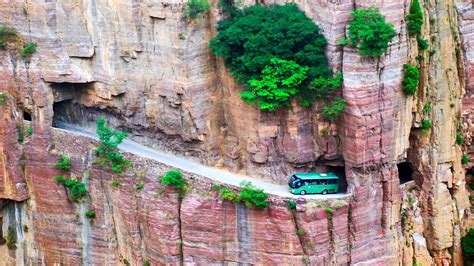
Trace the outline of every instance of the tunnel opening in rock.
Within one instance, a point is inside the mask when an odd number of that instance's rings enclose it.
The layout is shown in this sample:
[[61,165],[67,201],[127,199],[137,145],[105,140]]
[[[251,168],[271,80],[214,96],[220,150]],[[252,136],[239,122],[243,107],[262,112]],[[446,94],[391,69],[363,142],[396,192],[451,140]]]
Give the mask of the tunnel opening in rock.
[[51,87],[53,91],[54,98],[53,109],[54,114],[53,117],[53,127],[61,127],[60,125],[63,123],[76,124],[81,124],[84,122],[84,118],[85,114],[82,106],[80,103],[81,99],[89,90],[93,89],[93,83],[52,83]]
[[410,164],[407,162],[403,162],[398,164],[397,165],[399,178],[400,184],[403,184],[413,180],[413,171]]
[[30,113],[26,111],[23,111],[23,119],[27,121],[32,121],[32,117]]
[[345,168],[344,166],[327,166],[328,172],[332,172],[338,176],[339,178],[339,191],[342,192],[347,192],[347,189],[348,185],[346,177]]

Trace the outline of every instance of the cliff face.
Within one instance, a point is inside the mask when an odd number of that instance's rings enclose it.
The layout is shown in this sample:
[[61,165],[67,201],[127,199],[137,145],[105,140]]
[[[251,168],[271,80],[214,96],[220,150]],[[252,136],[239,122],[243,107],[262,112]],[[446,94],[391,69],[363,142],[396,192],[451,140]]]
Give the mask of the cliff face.
[[[465,182],[465,170],[461,164],[462,149],[456,142],[456,134],[465,134],[464,151],[471,155],[472,85],[472,2],[450,0],[426,1],[423,6],[425,21],[422,34],[431,47],[419,57],[416,39],[407,36],[405,18],[410,2],[404,1],[298,1],[300,8],[319,25],[328,41],[327,53],[331,67],[344,73],[343,95],[349,104],[338,124],[330,124],[322,119],[318,102],[310,110],[298,107],[270,114],[261,112],[240,100],[237,85],[220,59],[213,57],[207,47],[221,14],[216,3],[204,18],[191,21],[182,19],[184,4],[180,2],[130,1],[58,1],[53,2],[31,1],[8,1],[0,4],[0,20],[15,28],[26,40],[38,43],[38,50],[27,64],[10,51],[0,51],[0,90],[8,94],[8,106],[0,106],[0,193],[3,236],[12,225],[18,238],[16,251],[0,245],[0,253],[6,264],[57,263],[72,264],[114,264],[127,261],[137,266],[146,259],[151,265],[182,262],[204,264],[230,262],[277,264],[422,264],[461,263],[460,235],[472,224]],[[121,184],[117,189],[110,184],[115,175],[92,164],[93,144],[90,140],[54,130],[50,126],[66,121],[88,125],[101,115],[105,116],[113,125],[131,132],[131,137],[150,146],[197,158],[204,163],[260,176],[284,184],[287,174],[296,171],[333,169],[341,172],[354,193],[343,200],[300,202],[297,211],[288,210],[283,199],[274,197],[268,210],[260,211],[221,201],[209,189],[211,185],[207,178],[186,174],[193,185],[182,201],[177,201],[177,192],[165,190],[155,179],[170,167],[128,154],[135,164],[134,170],[119,178]],[[337,46],[337,40],[344,37],[351,10],[376,4],[398,32],[385,55],[378,60],[362,58],[354,48]],[[86,182],[91,199],[89,204],[71,204],[64,189],[52,178],[61,173],[53,166],[62,152],[73,158],[74,174]],[[419,62],[421,72],[421,85],[416,95],[407,97],[401,89],[403,64]],[[33,133],[19,144],[17,127],[26,129],[23,119],[31,116]],[[83,215],[86,208],[95,209],[97,216],[91,225]],[[431,119],[434,127],[426,133],[420,129],[422,119]],[[145,190],[137,191],[134,186],[142,180]],[[329,206],[335,210],[332,215],[324,211]],[[427,102],[431,107],[429,112],[422,111]]]

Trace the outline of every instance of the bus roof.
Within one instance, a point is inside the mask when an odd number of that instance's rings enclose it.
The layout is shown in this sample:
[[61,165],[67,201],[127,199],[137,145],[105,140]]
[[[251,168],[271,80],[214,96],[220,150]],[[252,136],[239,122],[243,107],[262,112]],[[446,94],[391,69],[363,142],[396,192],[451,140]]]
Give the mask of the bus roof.
[[329,173],[296,173],[295,176],[303,180],[318,179],[338,179],[338,176],[331,172],[327,172]]

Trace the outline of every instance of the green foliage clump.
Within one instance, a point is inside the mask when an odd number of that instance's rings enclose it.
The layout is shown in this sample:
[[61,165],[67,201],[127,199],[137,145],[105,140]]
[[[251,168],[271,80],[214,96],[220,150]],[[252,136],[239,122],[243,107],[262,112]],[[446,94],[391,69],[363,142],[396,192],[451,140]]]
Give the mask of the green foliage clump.
[[[232,74],[240,84],[246,86],[248,90],[242,92],[241,97],[250,104],[258,104],[261,110],[271,111],[284,107],[289,107],[291,98],[296,98],[301,106],[308,107],[321,94],[325,95],[329,93],[317,93],[324,90],[323,85],[332,91],[340,87],[334,80],[332,71],[328,66],[325,53],[326,40],[316,25],[295,4],[271,5],[264,7],[258,4],[240,10],[229,8],[232,6],[224,0],[229,16],[218,23],[218,35],[211,40],[210,47],[214,54],[225,59],[226,65],[232,70]],[[312,86],[309,85],[316,79]]]
[[150,266],[150,262],[149,264],[148,260],[144,260],[143,262],[143,266]]
[[251,207],[255,207],[263,209],[269,206],[268,200],[268,195],[261,189],[254,187],[251,182],[246,181],[242,181],[240,184],[241,190],[238,194],[228,188],[220,188],[220,198],[225,201],[236,203],[242,203],[246,205],[244,206]]
[[13,40],[13,39],[17,37],[17,31],[14,29],[9,27],[4,24],[0,24],[0,48],[4,48],[8,42]]
[[120,183],[117,179],[113,179],[111,184],[113,185],[111,186],[117,187],[121,184]]
[[409,64],[405,64],[404,67],[404,77],[402,83],[404,92],[408,94],[409,95],[413,95],[417,91],[419,82],[419,78],[420,76],[418,68]]
[[340,116],[342,112],[346,105],[346,103],[345,99],[337,97],[334,98],[334,99],[329,105],[323,106],[323,113],[326,118],[332,122],[336,121]]
[[198,17],[199,15],[207,12],[210,10],[211,6],[206,0],[189,0],[187,3],[184,13],[184,17],[187,18],[194,19]]
[[141,191],[144,187],[144,183],[142,182],[141,182],[136,185],[136,189],[137,191]]
[[421,129],[425,132],[429,131],[432,127],[432,123],[431,120],[427,119],[424,119],[421,124]]
[[19,55],[21,59],[27,62],[31,61],[30,60],[31,55],[36,52],[36,43],[32,42],[29,42],[25,44],[23,48],[20,52]]
[[87,212],[86,210],[85,216],[89,219],[91,220],[95,218],[96,216],[96,212],[92,210],[88,210]]
[[247,206],[248,207],[254,206],[255,207],[263,209],[268,207],[269,206],[269,202],[267,201],[268,197],[268,195],[261,189],[255,187],[248,181],[242,181],[240,185],[241,187],[240,193],[239,196],[239,202],[241,202]]
[[174,170],[169,170],[162,178],[161,176],[160,182],[161,184],[173,187],[176,189],[183,191],[186,189],[187,183],[183,176],[181,172]]
[[409,13],[406,18],[409,35],[414,36],[419,35],[421,34],[421,30],[423,23],[423,13],[421,7],[421,6],[418,0],[413,0],[411,4]]
[[328,207],[324,209],[326,210],[325,211],[328,215],[332,215],[334,212],[334,210],[332,208]]
[[69,171],[72,169],[71,159],[67,156],[63,155],[61,155],[56,164],[56,168],[64,170]]
[[423,51],[429,48],[429,45],[427,40],[423,39],[420,37],[417,38],[418,46],[419,50]]
[[351,13],[353,18],[349,24],[349,44],[352,46],[358,47],[360,55],[365,56],[377,57],[383,55],[386,51],[390,42],[397,34],[392,24],[386,22],[385,17],[380,12],[378,8],[372,7],[362,9],[357,9]]
[[429,101],[424,105],[423,109],[423,113],[430,113],[431,109],[431,104]]
[[24,141],[24,134],[23,130],[21,126],[18,125],[16,126],[17,130],[17,139],[19,143],[23,143]]
[[112,171],[119,173],[124,173],[127,169],[132,167],[131,161],[125,160],[124,155],[119,152],[117,146],[127,137],[126,133],[116,131],[107,126],[106,122],[104,118],[100,117],[97,122],[97,130],[96,132],[99,137],[99,147],[97,148],[97,152],[99,156],[98,161],[100,165],[110,167]]
[[213,184],[211,187],[211,190],[214,191],[219,191],[223,188],[221,186],[217,184]]
[[12,226],[8,226],[7,230],[6,243],[8,249],[16,249],[16,234],[15,230]]
[[87,190],[85,184],[76,180],[72,179],[67,179],[63,176],[59,176],[55,177],[55,179],[58,183],[66,187],[68,190],[70,194],[70,199],[74,202],[80,202],[83,198],[87,197]]
[[463,137],[462,134],[457,133],[456,138],[456,142],[458,145],[462,145],[463,141]]
[[[470,262],[474,261],[474,228],[470,228],[467,234],[461,238],[461,242],[463,253],[464,258],[465,262]],[[465,264],[468,265],[470,264]]]
[[253,79],[249,81],[249,89],[242,92],[240,96],[244,100],[249,104],[257,104],[261,110],[268,111],[273,111],[280,107],[287,107],[291,106],[290,99],[298,94],[298,88],[306,78],[308,67],[298,65],[295,61],[280,59],[276,58],[272,58],[269,63],[262,71],[260,79]]
[[463,164],[467,164],[469,161],[469,157],[465,154],[463,154],[461,159],[461,163]]
[[29,128],[24,132],[28,135],[32,135],[33,133],[33,129],[31,128]]
[[289,209],[296,209],[297,205],[297,204],[296,202],[292,200],[288,200],[287,203]]
[[298,228],[296,232],[298,236],[302,237],[306,235],[306,233],[304,229],[302,228]]
[[224,201],[232,202],[236,203],[239,202],[239,195],[231,190],[227,188],[222,188],[220,191],[220,198]]
[[0,92],[0,105],[5,106],[9,105],[8,104],[8,97],[6,93],[2,92]]

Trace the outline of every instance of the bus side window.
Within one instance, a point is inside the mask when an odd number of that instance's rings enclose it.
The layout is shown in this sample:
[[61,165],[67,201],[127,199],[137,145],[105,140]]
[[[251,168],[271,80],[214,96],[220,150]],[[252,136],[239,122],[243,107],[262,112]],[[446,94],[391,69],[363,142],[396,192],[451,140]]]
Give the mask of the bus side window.
[[338,184],[338,179],[331,179],[330,182],[330,184]]

